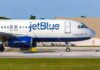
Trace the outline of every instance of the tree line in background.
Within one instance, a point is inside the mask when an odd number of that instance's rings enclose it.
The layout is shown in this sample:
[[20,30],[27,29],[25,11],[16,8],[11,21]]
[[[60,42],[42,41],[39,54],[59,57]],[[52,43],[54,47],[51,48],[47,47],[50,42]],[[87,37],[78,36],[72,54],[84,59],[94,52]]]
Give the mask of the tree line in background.
[[[36,19],[36,16],[30,15],[29,19]],[[6,17],[0,16],[0,19],[10,19],[12,18],[8,18]],[[45,18],[41,18],[39,19],[43,19]]]
[[0,15],[0,19],[11,19],[6,17],[1,16]]
[[[36,16],[30,15],[29,19],[36,19]],[[8,18],[6,17],[0,16],[0,19],[10,19],[12,18]],[[79,16],[82,18],[88,18],[85,16]],[[44,18],[39,18],[42,19],[46,19]]]

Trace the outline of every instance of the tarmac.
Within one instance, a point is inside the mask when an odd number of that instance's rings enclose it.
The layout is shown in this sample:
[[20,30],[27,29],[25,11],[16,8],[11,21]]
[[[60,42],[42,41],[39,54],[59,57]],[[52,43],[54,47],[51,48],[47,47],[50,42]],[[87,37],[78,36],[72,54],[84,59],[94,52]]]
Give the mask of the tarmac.
[[36,53],[22,52],[4,52],[0,53],[0,58],[100,58],[100,52],[48,52]]
[[11,51],[9,52],[6,50],[5,52],[1,52],[0,54],[0,58],[100,58],[100,47],[71,47],[71,52],[66,52],[65,49],[67,48],[63,47],[37,47],[38,51],[36,52],[21,52],[15,51],[17,52],[12,51],[11,53]]

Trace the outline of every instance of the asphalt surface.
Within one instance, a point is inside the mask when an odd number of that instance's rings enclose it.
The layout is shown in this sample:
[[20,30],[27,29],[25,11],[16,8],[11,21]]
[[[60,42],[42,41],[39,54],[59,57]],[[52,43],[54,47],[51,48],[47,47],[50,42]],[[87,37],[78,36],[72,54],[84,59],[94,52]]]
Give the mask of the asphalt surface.
[[22,52],[4,52],[0,53],[0,58],[100,58],[100,52],[48,52],[36,53]]
[[65,49],[67,48],[63,47],[37,47],[38,51],[36,52],[19,52],[15,51],[17,52],[12,51],[11,53],[11,51],[9,52],[6,50],[5,52],[1,52],[0,54],[0,58],[100,58],[100,47],[71,47],[71,52],[66,52]]
[[[85,51],[90,52],[96,52],[94,51],[98,52],[97,51],[99,52],[100,51],[100,47],[69,47],[71,50],[71,52],[87,52]],[[66,52],[66,47],[37,47],[38,51],[48,51],[61,52],[63,51]]]

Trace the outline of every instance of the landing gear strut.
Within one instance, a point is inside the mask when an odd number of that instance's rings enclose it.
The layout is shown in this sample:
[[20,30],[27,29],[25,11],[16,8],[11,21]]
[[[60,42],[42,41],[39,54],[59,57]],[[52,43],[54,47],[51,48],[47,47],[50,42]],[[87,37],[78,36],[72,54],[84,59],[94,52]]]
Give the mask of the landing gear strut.
[[70,48],[69,47],[68,42],[65,42],[65,43],[67,47],[66,48],[66,52],[70,52]]
[[2,43],[0,46],[0,52],[3,52],[5,49]]

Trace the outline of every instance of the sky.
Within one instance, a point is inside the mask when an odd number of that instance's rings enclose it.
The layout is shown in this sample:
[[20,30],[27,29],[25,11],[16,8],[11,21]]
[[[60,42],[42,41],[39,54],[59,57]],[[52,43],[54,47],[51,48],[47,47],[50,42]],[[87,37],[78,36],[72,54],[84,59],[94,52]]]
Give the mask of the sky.
[[36,17],[39,18],[45,18],[50,19],[56,17],[67,17],[65,18],[69,17],[67,18],[74,17],[86,16],[89,17],[100,17],[100,0],[0,0],[0,16],[4,16],[9,18],[18,19],[28,19],[30,15],[38,16]]

